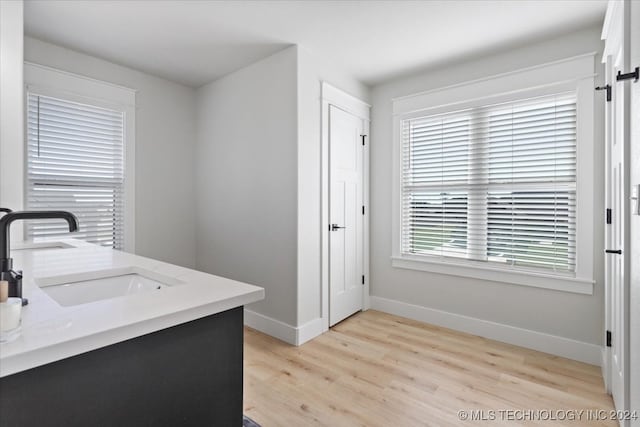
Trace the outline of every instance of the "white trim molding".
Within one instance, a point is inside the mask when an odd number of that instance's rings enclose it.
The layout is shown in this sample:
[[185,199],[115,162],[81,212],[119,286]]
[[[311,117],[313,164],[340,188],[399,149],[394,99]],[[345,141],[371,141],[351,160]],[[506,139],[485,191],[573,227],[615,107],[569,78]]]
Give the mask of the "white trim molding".
[[537,271],[526,272],[520,271],[510,271],[506,268],[494,267],[489,264],[484,265],[477,261],[455,260],[448,262],[444,260],[427,260],[423,259],[415,260],[403,255],[404,257],[392,258],[392,266],[398,268],[417,270],[449,275],[473,278],[495,282],[543,288],[581,294],[592,295],[593,291],[594,281],[578,279],[570,276],[550,275],[544,274]]
[[316,318],[296,328],[296,334],[295,345],[299,346],[309,341],[325,332],[323,318]]
[[314,319],[300,326],[296,327],[248,309],[244,307],[244,324],[249,327],[278,339],[294,346],[299,346],[322,334],[325,331],[323,319],[321,318]]
[[435,107],[445,107],[449,109],[462,103],[472,102],[503,94],[513,93],[565,82],[577,81],[584,78],[595,77],[595,59],[596,51],[581,55],[495,75],[397,98],[393,99],[393,115],[417,112],[431,109]]
[[244,324],[254,329],[271,336],[293,345],[295,345],[296,338],[295,327],[283,322],[250,310],[245,307],[244,310]]
[[371,105],[340,89],[326,82],[322,82],[322,99],[333,105],[335,105],[351,113],[368,121],[370,116],[370,111]]
[[137,90],[66,71],[35,63],[25,61],[24,65],[25,83],[29,86],[35,86],[41,89],[48,89],[56,92],[57,95],[65,94],[72,97],[76,100],[95,101],[111,106],[119,107],[124,105],[127,106],[135,107],[135,98]]
[[371,296],[371,308],[377,310],[391,314],[443,327],[526,348],[551,354],[599,366],[602,362],[602,346],[531,330],[439,310],[375,296]]
[[611,381],[609,361],[610,359],[610,353],[609,349],[605,346],[603,346],[601,352],[601,361],[600,365],[601,367],[601,371],[603,378],[605,391],[609,394],[611,394]]
[[[450,86],[393,99],[393,130],[392,177],[392,267],[418,270],[543,288],[574,293],[592,295],[594,283],[594,197],[593,193],[595,160],[594,153],[594,111],[595,53],[588,53],[570,58]],[[576,263],[575,272],[561,273],[514,268],[501,268],[499,264],[482,265],[462,259],[408,254],[402,252],[402,143],[401,124],[402,120],[506,102],[554,94],[575,91],[577,112],[576,219]]]
[[[24,6],[22,1],[0,1],[0,60],[1,64],[0,79],[0,206],[14,210],[21,210],[24,205],[24,194],[20,177],[24,176],[25,150],[23,145],[25,124],[24,115],[23,78],[24,78],[23,65]],[[23,221],[19,221],[12,226],[11,238],[13,242],[22,240],[23,232]]]

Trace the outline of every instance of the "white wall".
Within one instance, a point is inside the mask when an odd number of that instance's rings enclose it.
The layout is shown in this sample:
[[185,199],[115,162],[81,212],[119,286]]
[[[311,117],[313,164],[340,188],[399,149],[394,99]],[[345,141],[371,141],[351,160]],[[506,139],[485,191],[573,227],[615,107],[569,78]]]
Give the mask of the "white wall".
[[[24,152],[22,143],[24,130],[23,107],[23,1],[0,1],[0,206],[16,210],[23,205],[23,194],[18,184],[23,178]],[[16,224],[13,228],[13,237],[21,235]]]
[[296,236],[297,152],[296,47],[290,47],[200,88],[197,92],[197,113],[198,133],[196,154],[197,222],[197,269],[265,287],[266,300],[248,306],[250,310],[289,325],[296,325]]
[[[604,157],[602,117],[603,99],[596,98],[596,182],[594,208],[596,226],[594,248],[595,260],[594,271],[597,282],[594,287],[594,295],[583,295],[411,270],[391,268],[391,253],[392,133],[392,98],[403,96],[519,69],[594,51],[601,52],[600,27],[594,27],[559,38],[525,46],[518,49],[454,64],[396,80],[374,87],[372,92],[371,197],[371,295],[420,306],[566,338],[584,343],[601,345],[603,340],[603,166],[601,161]],[[596,80],[599,84],[603,78],[601,72]]]
[[[369,88],[298,46],[293,46],[198,89],[198,139],[197,156],[198,220],[197,269],[266,287],[266,299],[250,306],[247,318],[250,324],[293,343],[309,333],[298,331],[310,322],[320,322],[321,310],[321,82],[327,81],[365,100],[369,98]],[[320,332],[312,327],[312,335]]]
[[297,249],[298,265],[298,284],[297,325],[301,326],[321,317],[321,166],[321,82],[327,82],[364,101],[369,102],[370,89],[358,81],[341,71],[328,61],[318,58],[302,47],[298,47],[298,201],[298,245]]
[[195,91],[191,88],[36,39],[26,37],[24,51],[25,61],[36,63],[131,88],[136,90],[136,159],[135,163],[136,185],[136,222],[135,227],[136,253],[145,256],[189,267],[195,266],[195,205],[194,176],[195,118]]

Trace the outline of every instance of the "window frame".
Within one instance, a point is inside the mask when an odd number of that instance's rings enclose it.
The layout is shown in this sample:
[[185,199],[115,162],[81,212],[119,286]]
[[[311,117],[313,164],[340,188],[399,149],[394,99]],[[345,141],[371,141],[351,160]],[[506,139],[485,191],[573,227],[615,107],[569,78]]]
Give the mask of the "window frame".
[[[595,183],[594,170],[594,108],[595,52],[470,82],[393,99],[393,170],[392,201],[392,267],[410,269],[513,284],[551,289],[583,294],[593,294],[594,274],[593,268],[594,250],[594,201],[593,188]],[[576,273],[567,273],[485,264],[480,261],[424,255],[402,253],[402,120],[446,113],[486,105],[508,102],[564,92],[575,92],[577,113],[576,136],[577,140],[576,189]]]
[[[124,159],[124,246],[120,249],[126,252],[135,253],[135,105],[136,90],[33,63],[24,62],[25,84],[24,96],[25,102],[24,114],[26,127],[28,105],[27,98],[29,93],[52,97],[122,112],[124,116],[123,133]],[[26,204],[28,188],[28,171],[27,140],[28,134],[25,128],[24,151],[24,175],[20,182]],[[26,239],[26,226],[23,232]]]

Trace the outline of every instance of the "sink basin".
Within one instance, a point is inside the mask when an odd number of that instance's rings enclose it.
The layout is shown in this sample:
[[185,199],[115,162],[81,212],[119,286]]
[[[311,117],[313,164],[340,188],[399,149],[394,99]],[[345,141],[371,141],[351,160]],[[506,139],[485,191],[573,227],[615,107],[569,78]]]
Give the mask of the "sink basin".
[[[165,287],[178,285],[183,283],[175,279],[159,275],[153,272],[134,268],[103,272],[85,273],[80,275],[55,278],[45,278],[35,279],[36,283],[45,293],[62,306],[73,306],[103,300],[151,292],[161,292]],[[84,278],[88,276],[95,276],[91,278]]]
[[55,241],[42,241],[38,242],[22,242],[16,243],[11,245],[11,251],[15,251],[28,250],[33,251],[38,250],[53,249],[72,248],[73,246],[63,242]]

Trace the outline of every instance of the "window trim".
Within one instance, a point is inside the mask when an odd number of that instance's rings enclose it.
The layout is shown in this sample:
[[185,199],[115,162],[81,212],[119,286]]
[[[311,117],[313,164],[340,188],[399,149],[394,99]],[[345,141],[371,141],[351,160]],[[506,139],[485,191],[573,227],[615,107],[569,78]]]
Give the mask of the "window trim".
[[[124,116],[123,142],[124,146],[124,246],[123,250],[135,254],[135,106],[136,90],[45,66],[33,63],[24,62],[25,91],[24,89],[25,104],[24,112],[26,125],[27,105],[26,98],[30,92],[71,101],[93,105],[123,112]],[[21,192],[24,196],[25,204],[28,190],[27,179],[27,131],[24,138],[23,145],[25,153],[24,160],[24,175],[20,181],[22,187]]]
[[[392,251],[391,262],[394,267],[528,286],[593,295],[594,275],[594,198],[592,190],[595,184],[594,169],[594,108],[595,52],[582,55],[503,74],[394,99],[393,104],[393,158],[392,213]],[[402,120],[469,108],[477,106],[505,102],[562,92],[575,91],[577,108],[576,223],[576,272],[568,274],[521,269],[501,268],[492,264],[477,265],[478,261],[417,255],[403,254],[401,250],[402,246],[402,153],[401,126]]]

